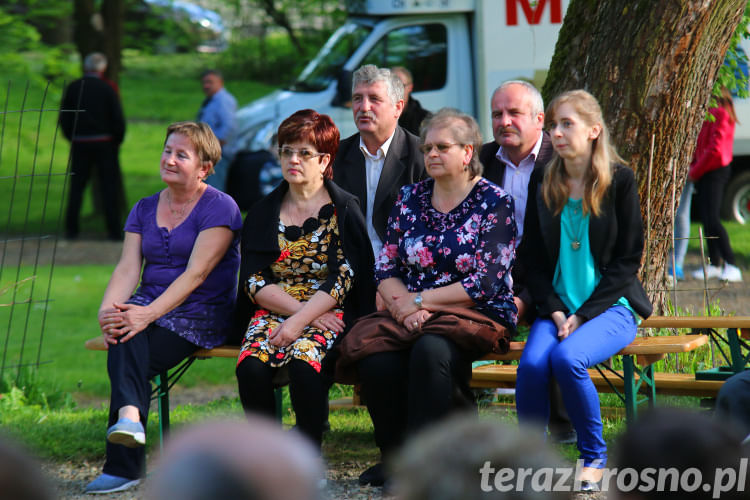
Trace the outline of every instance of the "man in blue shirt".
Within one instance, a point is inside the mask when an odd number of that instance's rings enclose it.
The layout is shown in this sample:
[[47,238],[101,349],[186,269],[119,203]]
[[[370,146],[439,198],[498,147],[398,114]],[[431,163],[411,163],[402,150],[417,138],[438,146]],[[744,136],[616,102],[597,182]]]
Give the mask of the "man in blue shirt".
[[224,87],[223,77],[218,70],[207,70],[202,73],[201,78],[202,89],[206,97],[198,113],[197,121],[207,123],[222,144],[222,157],[219,163],[214,166],[214,174],[207,177],[206,183],[220,190],[225,191],[229,166],[234,153],[229,147],[235,128],[235,112],[237,108],[237,101]]

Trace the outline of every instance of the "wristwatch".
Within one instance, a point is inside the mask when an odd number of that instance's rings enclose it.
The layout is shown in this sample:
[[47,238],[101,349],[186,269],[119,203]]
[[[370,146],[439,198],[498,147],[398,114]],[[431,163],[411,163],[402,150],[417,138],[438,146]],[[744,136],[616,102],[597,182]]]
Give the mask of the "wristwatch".
[[419,308],[417,309],[422,309],[423,307],[423,302],[422,293],[420,292],[418,292],[414,299],[414,304]]

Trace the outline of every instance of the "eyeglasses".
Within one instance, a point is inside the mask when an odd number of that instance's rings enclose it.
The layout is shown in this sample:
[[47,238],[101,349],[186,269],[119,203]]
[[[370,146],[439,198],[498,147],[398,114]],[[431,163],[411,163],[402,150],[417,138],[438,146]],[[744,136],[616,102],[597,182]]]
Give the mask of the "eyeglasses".
[[447,143],[437,143],[433,144],[427,143],[420,146],[419,149],[422,153],[426,155],[432,152],[433,148],[437,148],[439,153],[446,153],[450,148],[454,146],[458,146],[463,147],[463,144]]
[[290,159],[295,153],[303,161],[308,161],[315,157],[324,156],[327,153],[320,153],[311,151],[307,149],[296,149],[289,147],[280,147],[278,150],[280,157],[286,159]]

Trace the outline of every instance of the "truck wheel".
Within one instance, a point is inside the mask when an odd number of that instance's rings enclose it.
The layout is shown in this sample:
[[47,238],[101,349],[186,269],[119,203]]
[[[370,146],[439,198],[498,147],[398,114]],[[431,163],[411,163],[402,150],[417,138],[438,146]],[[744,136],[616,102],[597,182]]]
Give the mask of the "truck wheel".
[[724,201],[724,205],[726,208],[725,214],[729,220],[734,220],[743,224],[747,223],[750,219],[750,171],[745,171],[731,178],[725,192]]

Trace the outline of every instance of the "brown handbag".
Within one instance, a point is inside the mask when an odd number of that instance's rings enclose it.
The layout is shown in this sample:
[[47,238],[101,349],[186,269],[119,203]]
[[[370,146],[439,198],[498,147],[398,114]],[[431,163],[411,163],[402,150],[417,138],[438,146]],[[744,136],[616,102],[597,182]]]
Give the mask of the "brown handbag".
[[491,352],[502,354],[508,352],[513,332],[502,325],[473,309],[457,307],[453,307],[435,311],[416,331],[409,331],[393,319],[388,311],[379,311],[360,318],[343,338],[339,348],[339,355],[336,360],[335,375],[336,382],[352,384],[356,381],[356,374],[354,369],[356,362],[372,354],[407,349],[420,337],[425,334],[443,335],[454,341],[467,355],[471,359],[477,359]]

